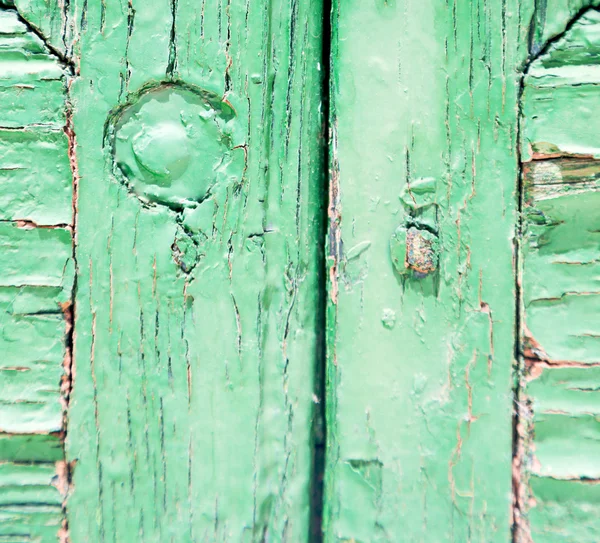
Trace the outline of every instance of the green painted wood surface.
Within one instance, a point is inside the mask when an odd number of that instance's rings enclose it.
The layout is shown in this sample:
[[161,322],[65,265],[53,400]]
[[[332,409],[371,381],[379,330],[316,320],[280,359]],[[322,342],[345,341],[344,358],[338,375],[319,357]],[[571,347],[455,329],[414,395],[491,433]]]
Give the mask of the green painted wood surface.
[[597,112],[600,101],[598,50],[600,46],[600,12],[589,8],[570,21],[566,33],[550,44],[528,68],[522,98],[521,140],[523,167],[523,229],[521,282],[522,342],[523,368],[521,404],[522,450],[521,495],[523,519],[519,536],[522,541],[564,542],[568,541],[597,542],[600,528],[596,513],[600,496],[598,484],[600,476],[597,392],[599,387],[600,339],[598,312],[598,277],[600,218],[599,207],[600,149],[597,137],[597,122],[590,114]]
[[[597,388],[595,376],[581,368],[546,369],[531,382],[524,378],[529,363],[514,361],[515,329],[539,339],[549,358],[587,366],[597,362],[595,305],[597,244],[596,163],[596,91],[597,11],[584,11],[597,2],[561,0],[482,2],[449,2],[336,2],[333,9],[331,186],[329,243],[328,380],[328,448],[325,535],[326,541],[591,541],[597,539],[595,476],[596,412],[588,395]],[[540,152],[587,155],[527,166]],[[555,39],[568,28],[572,37],[569,52]],[[520,206],[524,213],[522,252],[517,254]],[[517,406],[514,459],[511,455],[513,400]],[[552,42],[554,59],[531,63]],[[519,159],[524,160],[521,197]],[[538,342],[519,346],[524,354]],[[515,362],[518,379],[511,383]],[[519,124],[519,110],[528,123]]]
[[78,172],[76,336],[74,393],[69,407],[68,458],[74,462],[73,491],[68,503],[69,532],[72,542],[303,541],[309,540],[315,369],[317,364],[318,260],[324,179],[321,128],[321,6],[319,2],[201,2],[192,0],[133,2],[69,2],[65,36],[78,72],[70,86]]
[[72,178],[68,153],[68,139],[64,132],[66,91],[65,66],[13,9],[0,10],[0,94],[3,103],[0,113],[0,469],[0,540],[8,542],[30,541],[52,543],[64,532],[64,503],[67,487],[67,474],[62,439],[64,428],[65,402],[68,393],[70,357],[68,343],[74,274],[72,229],[73,225]]
[[[597,539],[597,345],[597,130],[590,118],[596,104],[599,13],[585,0],[551,0],[334,2],[329,29],[322,1],[158,1],[14,0],[0,14],[0,93],[6,105],[0,113],[0,391],[0,541],[275,541],[376,542],[380,541],[591,542]],[[328,75],[331,79],[329,206],[327,210],[323,127]],[[327,460],[322,474],[319,459],[322,385],[326,385]],[[322,258],[322,215],[329,214],[326,266]],[[326,383],[322,383],[321,335],[327,335]],[[325,475],[324,517],[320,518],[319,483]],[[71,348],[71,303],[75,302],[75,348]],[[319,64],[330,55],[330,74]]]
[[517,114],[520,69],[527,57],[528,24],[533,14],[533,1],[405,1],[378,2],[337,1],[333,10],[332,81],[332,202],[330,207],[328,409],[326,541],[385,542],[480,541],[505,543],[511,539],[512,379],[515,338],[514,240],[518,197]]

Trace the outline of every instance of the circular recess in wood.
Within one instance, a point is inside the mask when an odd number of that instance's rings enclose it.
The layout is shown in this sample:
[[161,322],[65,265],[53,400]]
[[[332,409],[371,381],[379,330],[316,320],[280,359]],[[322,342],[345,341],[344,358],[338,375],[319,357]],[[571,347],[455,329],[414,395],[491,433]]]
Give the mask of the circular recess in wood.
[[216,185],[233,177],[240,177],[239,160],[233,161],[236,115],[232,107],[215,94],[194,87],[181,84],[168,83],[144,89],[110,117],[108,134],[111,141],[115,172],[143,202],[162,204],[177,210],[196,205],[204,200]]

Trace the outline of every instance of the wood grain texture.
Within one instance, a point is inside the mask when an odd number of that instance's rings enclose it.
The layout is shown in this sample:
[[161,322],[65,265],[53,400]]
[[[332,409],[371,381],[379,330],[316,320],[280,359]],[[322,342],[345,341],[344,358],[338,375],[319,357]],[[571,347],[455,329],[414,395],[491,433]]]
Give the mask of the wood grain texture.
[[75,383],[69,413],[68,458],[75,462],[72,495],[68,501],[69,534],[72,542],[308,541],[309,531],[315,369],[317,365],[318,273],[323,176],[321,124],[321,6],[319,2],[105,1],[71,0],[65,26],[65,51],[72,51],[77,74],[70,87],[79,190],[77,232],[78,283],[76,300]]
[[529,26],[534,10],[533,2],[515,1],[336,1],[333,14],[332,77],[332,197],[330,203],[330,284],[328,384],[328,445],[325,541],[383,542],[480,541],[506,543],[511,537],[511,457],[515,331],[514,247],[518,196],[518,124],[519,72],[527,59]]

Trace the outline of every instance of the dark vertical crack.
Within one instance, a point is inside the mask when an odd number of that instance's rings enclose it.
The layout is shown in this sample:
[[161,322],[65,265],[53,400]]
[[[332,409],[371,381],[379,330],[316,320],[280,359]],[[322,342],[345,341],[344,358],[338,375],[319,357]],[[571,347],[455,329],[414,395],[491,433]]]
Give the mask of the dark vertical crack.
[[73,182],[72,197],[72,221],[70,226],[72,239],[72,257],[75,268],[70,302],[65,304],[64,311],[66,326],[64,372],[61,390],[64,404],[63,409],[63,417],[62,442],[65,471],[64,473],[67,492],[64,501],[63,506],[65,541],[69,541],[68,532],[67,505],[68,492],[72,484],[72,465],[68,460],[66,445],[69,411],[71,396],[74,384],[75,364],[74,352],[75,336],[75,310],[78,272],[77,257],[77,239],[76,235],[78,208],[78,187],[79,177],[76,156],[76,140],[73,125],[73,108],[69,98],[69,85],[67,86],[66,121],[64,131],[68,139],[68,152]]
[[177,8],[178,0],[171,0],[171,11],[172,21],[170,33],[169,46],[169,56],[166,71],[167,78],[173,79],[177,68],[177,59],[176,36]]
[[519,539],[522,509],[523,509],[521,488],[522,482],[522,464],[523,460],[521,431],[522,423],[522,415],[520,406],[522,401],[521,386],[523,367],[521,352],[522,306],[521,278],[521,243],[523,232],[523,202],[524,192],[523,185],[521,144],[522,134],[522,101],[526,69],[520,76],[518,93],[517,124],[516,144],[517,148],[517,186],[516,195],[517,219],[515,231],[514,250],[515,298],[514,369],[513,384],[513,427],[512,460],[512,486],[513,496],[511,526],[511,539],[512,543],[518,543]]
[[318,263],[318,289],[319,293],[316,318],[317,336],[315,363],[316,364],[314,390],[315,398],[313,420],[313,463],[312,468],[309,539],[313,543],[323,543],[324,482],[326,463],[327,434],[326,419],[327,393],[326,384],[327,366],[327,325],[326,321],[328,282],[327,264],[325,252],[325,243],[327,236],[329,182],[328,165],[330,161],[330,94],[331,80],[332,0],[323,0],[323,7],[321,71],[322,75],[321,85],[322,107],[322,171],[321,204],[319,214],[318,239],[323,241],[319,244]]

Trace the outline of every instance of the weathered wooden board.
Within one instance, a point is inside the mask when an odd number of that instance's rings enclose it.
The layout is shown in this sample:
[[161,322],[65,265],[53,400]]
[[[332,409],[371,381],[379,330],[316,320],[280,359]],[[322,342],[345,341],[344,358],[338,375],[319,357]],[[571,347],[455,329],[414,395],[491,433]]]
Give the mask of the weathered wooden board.
[[600,12],[591,8],[570,21],[566,33],[548,45],[528,68],[523,87],[521,128],[523,171],[523,228],[521,284],[523,387],[520,398],[522,447],[520,495],[522,519],[518,541],[541,541],[549,543],[572,541],[584,543],[597,541],[600,528],[598,517],[600,466],[600,430],[597,392],[600,388],[600,321],[598,317],[600,244],[600,145],[596,115],[600,101]]
[[318,272],[323,172],[321,125],[321,7],[319,2],[112,1],[101,2],[71,1],[67,15],[66,51],[72,50],[77,74],[70,87],[78,171],[76,338],[75,344],[76,376],[69,411],[68,456],[75,464],[68,513],[71,541],[169,542],[204,541],[306,541],[309,537],[315,368],[317,364]]
[[519,71],[525,63],[533,1],[403,1],[337,1],[334,6],[332,60],[332,200],[330,206],[330,248],[328,398],[328,435],[326,541],[375,542],[483,541],[505,543],[511,539],[512,374],[515,342],[515,286],[513,262],[518,191],[518,119]]

